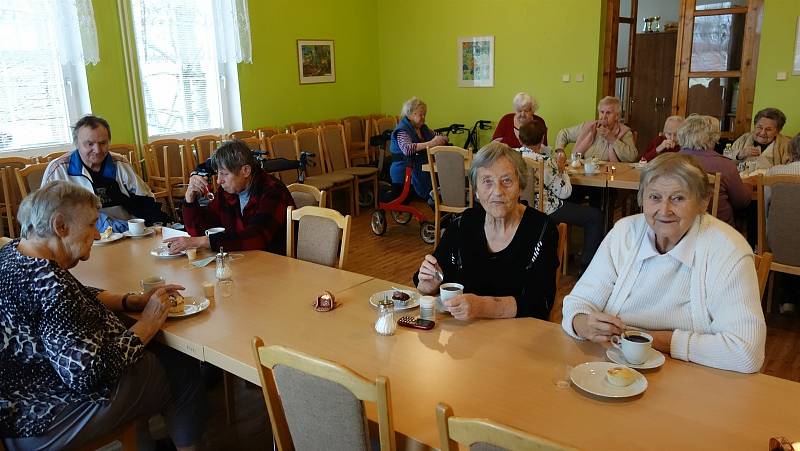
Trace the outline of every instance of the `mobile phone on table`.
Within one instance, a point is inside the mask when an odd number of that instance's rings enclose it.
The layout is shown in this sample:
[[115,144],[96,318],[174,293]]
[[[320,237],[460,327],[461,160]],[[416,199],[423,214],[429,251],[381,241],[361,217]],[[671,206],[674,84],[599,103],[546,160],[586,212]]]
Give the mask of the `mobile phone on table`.
[[400,326],[418,329],[424,330],[428,330],[432,329],[435,325],[435,321],[418,318],[416,318],[409,316],[404,316],[399,318],[397,322]]

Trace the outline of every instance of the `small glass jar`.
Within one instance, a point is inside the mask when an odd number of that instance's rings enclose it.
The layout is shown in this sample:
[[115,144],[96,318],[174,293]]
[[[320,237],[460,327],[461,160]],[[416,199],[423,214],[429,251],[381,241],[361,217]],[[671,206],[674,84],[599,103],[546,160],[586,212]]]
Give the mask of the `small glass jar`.
[[394,335],[397,327],[394,317],[394,303],[390,300],[383,300],[378,303],[378,316],[375,325],[375,330],[379,335],[386,336]]
[[431,296],[422,296],[420,299],[420,318],[422,319],[435,321],[436,317],[436,304],[435,297]]
[[232,270],[230,264],[230,258],[229,254],[224,252],[221,247],[219,252],[216,256],[216,270],[215,275],[218,280],[232,280]]

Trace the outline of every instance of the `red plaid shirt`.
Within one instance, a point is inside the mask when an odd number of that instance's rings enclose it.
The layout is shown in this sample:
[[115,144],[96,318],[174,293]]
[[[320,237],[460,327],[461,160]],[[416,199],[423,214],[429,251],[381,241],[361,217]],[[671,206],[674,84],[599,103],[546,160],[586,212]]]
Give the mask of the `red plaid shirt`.
[[220,187],[207,207],[201,207],[195,202],[190,204],[184,203],[182,210],[187,231],[193,236],[202,236],[208,228],[223,227],[227,230],[223,233],[211,234],[210,245],[214,251],[222,247],[226,250],[264,250],[285,256],[286,248],[286,211],[288,206],[294,206],[293,198],[283,183],[271,175],[259,172],[251,183],[249,200],[242,213],[238,194],[229,194]]

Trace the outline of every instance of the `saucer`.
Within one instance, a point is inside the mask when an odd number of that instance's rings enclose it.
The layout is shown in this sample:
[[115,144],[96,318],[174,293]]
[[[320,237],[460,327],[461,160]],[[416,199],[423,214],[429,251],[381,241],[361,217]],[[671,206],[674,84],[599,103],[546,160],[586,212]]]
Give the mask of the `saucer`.
[[200,300],[190,296],[186,296],[188,297],[184,297],[184,311],[177,313],[168,313],[168,318],[174,318],[190,316],[200,312],[208,308],[210,304],[209,299],[205,299]]
[[123,234],[121,233],[113,233],[110,237],[106,239],[102,239],[93,241],[93,245],[103,245],[108,244],[123,238]]
[[150,253],[153,256],[161,258],[175,258],[180,257],[185,255],[185,251],[181,251],[174,254],[170,254],[167,249],[163,248],[158,248],[158,247],[151,250]]
[[607,358],[613,362],[630,368],[641,369],[651,369],[659,367],[665,363],[665,356],[657,350],[651,348],[650,353],[646,361],[641,364],[634,364],[628,363],[623,354],[622,351],[614,347],[612,347],[607,349],[606,354]]
[[146,237],[154,233],[154,229],[150,227],[147,228],[146,227],[144,233],[137,235],[133,234],[129,231],[127,231],[123,232],[123,235],[130,238],[135,238],[133,239],[139,238]]
[[625,387],[620,387],[610,384],[606,379],[606,373],[608,369],[619,366],[618,364],[607,362],[587,362],[576,366],[570,371],[570,379],[576,386],[585,391],[592,394],[604,397],[613,398],[622,398],[635,396],[644,392],[647,388],[648,384],[646,378],[640,373],[635,370],[630,370],[636,373],[637,378],[632,384]]

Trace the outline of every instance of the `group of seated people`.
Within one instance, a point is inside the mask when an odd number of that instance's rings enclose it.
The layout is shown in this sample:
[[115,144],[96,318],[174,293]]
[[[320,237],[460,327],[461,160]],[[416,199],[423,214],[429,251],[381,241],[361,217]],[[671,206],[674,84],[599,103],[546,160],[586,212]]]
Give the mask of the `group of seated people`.
[[[511,130],[477,151],[468,174],[478,204],[450,223],[434,253],[426,255],[413,279],[421,294],[435,294],[443,282],[463,283],[465,293],[444,302],[455,319],[532,317],[547,320],[555,303],[558,235],[556,223],[573,221],[587,230],[586,270],[563,302],[563,330],[577,339],[605,343],[629,327],[644,330],[654,337],[654,347],[674,358],[743,373],[757,372],[763,363],[766,330],[751,247],[725,218],[716,219],[706,212],[712,195],[707,176],[709,169],[738,180],[738,173],[728,172],[712,153],[719,134],[719,122],[709,117],[669,118],[663,140],[654,146],[655,158],[642,169],[637,201],[644,212],[619,220],[605,238],[596,229],[599,211],[569,201],[571,187],[562,150],[571,141],[586,155],[613,161],[633,161],[637,157],[630,130],[619,122],[619,101],[606,98],[599,104],[599,119],[560,131],[553,151],[547,147],[545,122],[533,114],[536,104],[523,95],[513,103],[520,109],[510,119]],[[177,449],[193,449],[202,433],[206,398],[199,362],[151,341],[166,319],[170,296],[184,287],[169,284],[145,293],[118,294],[82,285],[68,270],[88,258],[100,227],[118,227],[118,221],[151,209],[152,194],[126,161],[108,153],[110,127],[104,120],[83,118],[75,127],[76,150],[52,163],[41,188],[24,199],[18,213],[22,236],[0,249],[0,325],[6,345],[0,351],[0,436],[7,449],[72,448],[128,422],[162,412]],[[197,201],[210,190],[207,179],[193,175],[182,206],[189,236],[168,241],[173,253],[191,247],[267,250],[283,254],[286,207],[294,203],[283,183],[263,172],[246,145],[233,140],[222,145],[212,158],[219,187],[209,205],[202,208]],[[412,156],[447,141],[425,126],[426,104],[413,98],[403,106],[404,116],[392,136],[392,152]],[[743,160],[756,154],[800,169],[800,137],[793,138],[785,151],[760,120],[775,121],[759,112],[753,146],[740,147]],[[547,208],[544,213],[519,201],[527,182],[525,157],[546,161]],[[113,312],[140,311],[140,320],[126,325]],[[205,236],[204,229],[219,226],[227,232]],[[421,176],[413,188],[426,194]],[[738,194],[728,185],[729,198]]]

